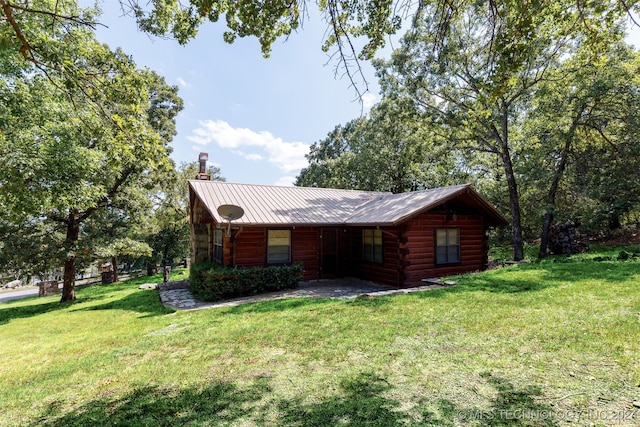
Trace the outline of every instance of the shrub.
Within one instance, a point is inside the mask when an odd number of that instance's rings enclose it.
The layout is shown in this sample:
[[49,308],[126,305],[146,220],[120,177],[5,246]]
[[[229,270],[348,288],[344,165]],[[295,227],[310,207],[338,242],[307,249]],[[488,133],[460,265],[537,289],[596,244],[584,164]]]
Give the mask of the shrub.
[[301,263],[290,266],[279,266],[233,269],[208,262],[192,264],[190,274],[190,289],[196,298],[206,301],[214,301],[229,298],[252,295],[265,292],[295,288],[302,279],[303,267]]

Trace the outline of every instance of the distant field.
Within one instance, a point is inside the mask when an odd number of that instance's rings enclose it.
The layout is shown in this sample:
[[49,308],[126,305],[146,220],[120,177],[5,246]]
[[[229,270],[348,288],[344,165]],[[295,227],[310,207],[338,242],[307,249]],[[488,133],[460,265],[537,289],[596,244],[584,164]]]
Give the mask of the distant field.
[[638,426],[640,417],[640,381],[640,259],[616,260],[621,250],[640,251],[637,246],[630,248],[599,247],[587,254],[528,263],[456,278],[457,287],[394,296],[343,300],[289,299],[190,312],[175,312],[160,305],[157,292],[138,290],[138,284],[162,281],[159,275],[118,284],[80,288],[77,302],[60,304],[58,296],[0,303],[0,425],[5,426],[253,426],[569,426]]

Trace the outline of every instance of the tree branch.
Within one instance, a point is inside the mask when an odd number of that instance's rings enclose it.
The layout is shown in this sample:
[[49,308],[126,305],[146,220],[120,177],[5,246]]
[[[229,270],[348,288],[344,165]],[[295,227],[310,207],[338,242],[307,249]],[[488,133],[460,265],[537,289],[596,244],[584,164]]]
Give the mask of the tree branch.
[[64,15],[54,12],[39,9],[35,9],[15,4],[11,4],[5,0],[0,0],[1,3],[6,4],[10,8],[24,12],[48,16],[52,17],[55,19],[61,19],[67,21],[73,22],[84,26],[88,26],[95,30],[98,24],[99,23],[82,19],[80,16]]
[[26,38],[22,32],[13,15],[12,6],[8,1],[4,0],[0,0],[0,4],[7,19],[14,31],[17,37],[21,44],[20,52],[23,57],[26,61],[34,61],[32,52],[32,48]]
[[[337,75],[337,70],[340,64],[344,64],[345,71],[343,75],[347,75],[350,82],[350,86],[356,91],[357,96],[361,101],[363,96],[368,90],[368,82],[364,74],[355,49],[349,36],[343,27],[338,17],[339,13],[338,0],[330,0],[327,5],[331,25],[336,42],[338,51],[340,58],[333,75]],[[351,60],[355,61],[358,72],[362,78],[365,90],[361,91],[358,86],[347,62],[349,58],[354,58]],[[351,52],[348,57],[345,54],[342,41],[344,37],[347,42]],[[333,59],[334,54],[329,58]],[[362,108],[364,108],[362,102],[361,103]]]

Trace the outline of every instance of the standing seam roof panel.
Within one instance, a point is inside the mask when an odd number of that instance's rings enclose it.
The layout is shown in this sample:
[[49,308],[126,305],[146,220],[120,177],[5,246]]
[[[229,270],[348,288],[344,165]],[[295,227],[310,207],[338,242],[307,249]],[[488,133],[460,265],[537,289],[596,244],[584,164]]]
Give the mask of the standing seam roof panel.
[[303,187],[282,187],[258,185],[237,184],[215,181],[195,181],[188,182],[190,186],[217,222],[225,222],[217,213],[218,206],[225,204],[237,205],[243,208],[245,215],[233,223],[240,225],[333,225],[387,225],[396,224],[461,194],[470,193],[475,205],[490,215],[497,224],[506,224],[504,217],[490,205],[467,184],[408,193],[397,194],[351,190],[327,189]]

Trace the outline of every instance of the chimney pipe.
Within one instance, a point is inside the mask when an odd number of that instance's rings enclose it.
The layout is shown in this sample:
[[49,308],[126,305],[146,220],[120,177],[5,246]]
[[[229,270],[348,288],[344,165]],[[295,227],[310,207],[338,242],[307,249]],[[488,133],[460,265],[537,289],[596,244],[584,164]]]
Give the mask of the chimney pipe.
[[203,152],[199,154],[199,172],[196,176],[197,181],[198,180],[209,180],[211,179],[210,175],[206,173],[206,164],[208,160],[208,153]]

